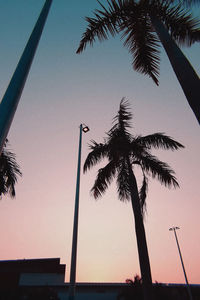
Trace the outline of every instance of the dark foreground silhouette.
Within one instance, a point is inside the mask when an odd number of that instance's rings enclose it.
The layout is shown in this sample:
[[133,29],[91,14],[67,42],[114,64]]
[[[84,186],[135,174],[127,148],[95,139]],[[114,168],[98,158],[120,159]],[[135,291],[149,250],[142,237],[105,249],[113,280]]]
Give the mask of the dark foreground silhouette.
[[[153,295],[155,300],[188,300],[189,298],[187,290],[186,285],[182,284],[175,284],[169,285],[156,282],[153,286]],[[143,299],[142,292],[142,280],[137,274],[132,281],[132,279],[128,279],[126,280],[127,286],[124,287],[119,293],[117,297],[117,300],[141,300]],[[191,286],[193,300],[199,300],[200,298],[200,286]]]

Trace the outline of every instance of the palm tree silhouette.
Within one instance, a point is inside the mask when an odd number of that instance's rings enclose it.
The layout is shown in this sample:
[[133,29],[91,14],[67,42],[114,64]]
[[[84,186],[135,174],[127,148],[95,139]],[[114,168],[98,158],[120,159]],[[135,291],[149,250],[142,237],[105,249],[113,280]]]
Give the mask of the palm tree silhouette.
[[6,195],[8,193],[12,198],[16,196],[15,189],[15,185],[17,182],[17,176],[21,176],[22,174],[20,170],[20,168],[16,161],[15,154],[8,150],[6,148],[7,140],[4,146],[4,147],[0,156],[0,196],[1,198],[2,194]]
[[127,300],[133,300],[131,299],[137,300],[141,299],[142,289],[141,290],[142,284],[142,280],[139,275],[135,275],[134,278],[134,280],[130,279],[126,279],[126,284],[127,284],[119,294],[118,293],[117,300],[122,300],[120,299]]
[[[185,45],[190,46],[196,41],[200,41],[200,29],[198,28],[199,22],[195,19],[192,16],[181,4],[175,5],[174,1],[160,0],[141,0],[137,1],[129,0],[107,0],[108,8],[105,7],[98,1],[103,10],[95,10],[93,18],[86,17],[88,26],[82,37],[78,48],[77,53],[81,53],[85,48],[88,43],[92,45],[97,37],[100,41],[107,39],[109,32],[113,37],[116,33],[120,33],[122,38],[126,38],[123,45],[127,47],[133,58],[132,64],[134,69],[151,77],[158,86],[159,65],[160,61],[159,50],[159,43],[161,43],[167,54],[173,69],[181,86],[190,106],[200,124],[199,93],[200,95],[200,81],[198,76],[187,59],[177,45]],[[183,0],[185,3],[187,0]]]
[[[84,165],[84,172],[85,172],[100,162],[102,159],[107,158],[108,162],[105,167],[99,169],[95,182],[91,190],[92,195],[96,198],[100,197],[106,190],[115,176],[116,178],[118,196],[121,201],[127,200],[131,200],[135,222],[135,227],[141,274],[142,278],[144,298],[146,300],[152,299],[152,280],[147,245],[143,220],[146,202],[146,196],[148,184],[148,176],[158,179],[161,183],[168,187],[179,187],[178,183],[175,177],[174,171],[165,163],[161,161],[155,156],[150,153],[151,148],[159,148],[169,150],[177,150],[184,147],[183,145],[162,133],[156,133],[142,137],[143,136],[134,136],[127,131],[131,126],[130,121],[132,117],[128,103],[124,98],[121,101],[119,111],[114,120],[114,124],[108,133],[103,143],[98,143],[93,140],[89,146],[91,150],[86,159]],[[143,178],[143,182],[139,191],[134,171],[135,166],[141,167]]]

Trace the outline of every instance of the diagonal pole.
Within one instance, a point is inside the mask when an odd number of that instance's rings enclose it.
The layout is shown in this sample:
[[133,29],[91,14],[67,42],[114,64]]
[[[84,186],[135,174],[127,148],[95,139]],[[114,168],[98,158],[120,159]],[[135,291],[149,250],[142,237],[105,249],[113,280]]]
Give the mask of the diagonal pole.
[[181,262],[181,263],[183,270],[184,275],[186,283],[186,285],[189,297],[190,300],[194,300],[193,299],[190,287],[186,273],[184,265],[182,256],[180,246],[179,244],[177,235],[176,230],[181,229],[178,227],[173,227],[168,230],[172,231],[173,229],[175,237],[175,238],[177,245],[178,250]]
[[1,154],[3,146],[11,125],[16,110],[24,87],[31,65],[39,42],[42,32],[53,0],[46,0],[39,17],[34,28],[28,41],[14,73],[13,75],[0,105],[0,154]]

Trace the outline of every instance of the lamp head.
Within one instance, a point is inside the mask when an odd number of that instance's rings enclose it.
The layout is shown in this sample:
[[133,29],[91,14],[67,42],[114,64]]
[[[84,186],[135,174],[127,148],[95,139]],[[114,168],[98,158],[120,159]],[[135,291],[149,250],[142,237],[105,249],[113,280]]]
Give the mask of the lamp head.
[[169,228],[169,231],[181,229],[179,227],[175,226],[176,227]]
[[82,129],[84,133],[86,133],[90,130],[89,127],[84,125]]

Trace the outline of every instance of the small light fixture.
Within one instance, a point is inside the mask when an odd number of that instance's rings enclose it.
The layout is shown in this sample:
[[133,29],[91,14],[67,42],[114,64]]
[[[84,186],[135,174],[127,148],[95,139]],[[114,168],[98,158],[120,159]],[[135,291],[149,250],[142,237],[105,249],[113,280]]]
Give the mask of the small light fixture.
[[176,227],[178,226],[170,228],[169,227],[169,231],[176,230],[180,229],[180,227]]
[[90,130],[89,127],[84,125],[84,127],[82,129],[84,133],[86,133]]

